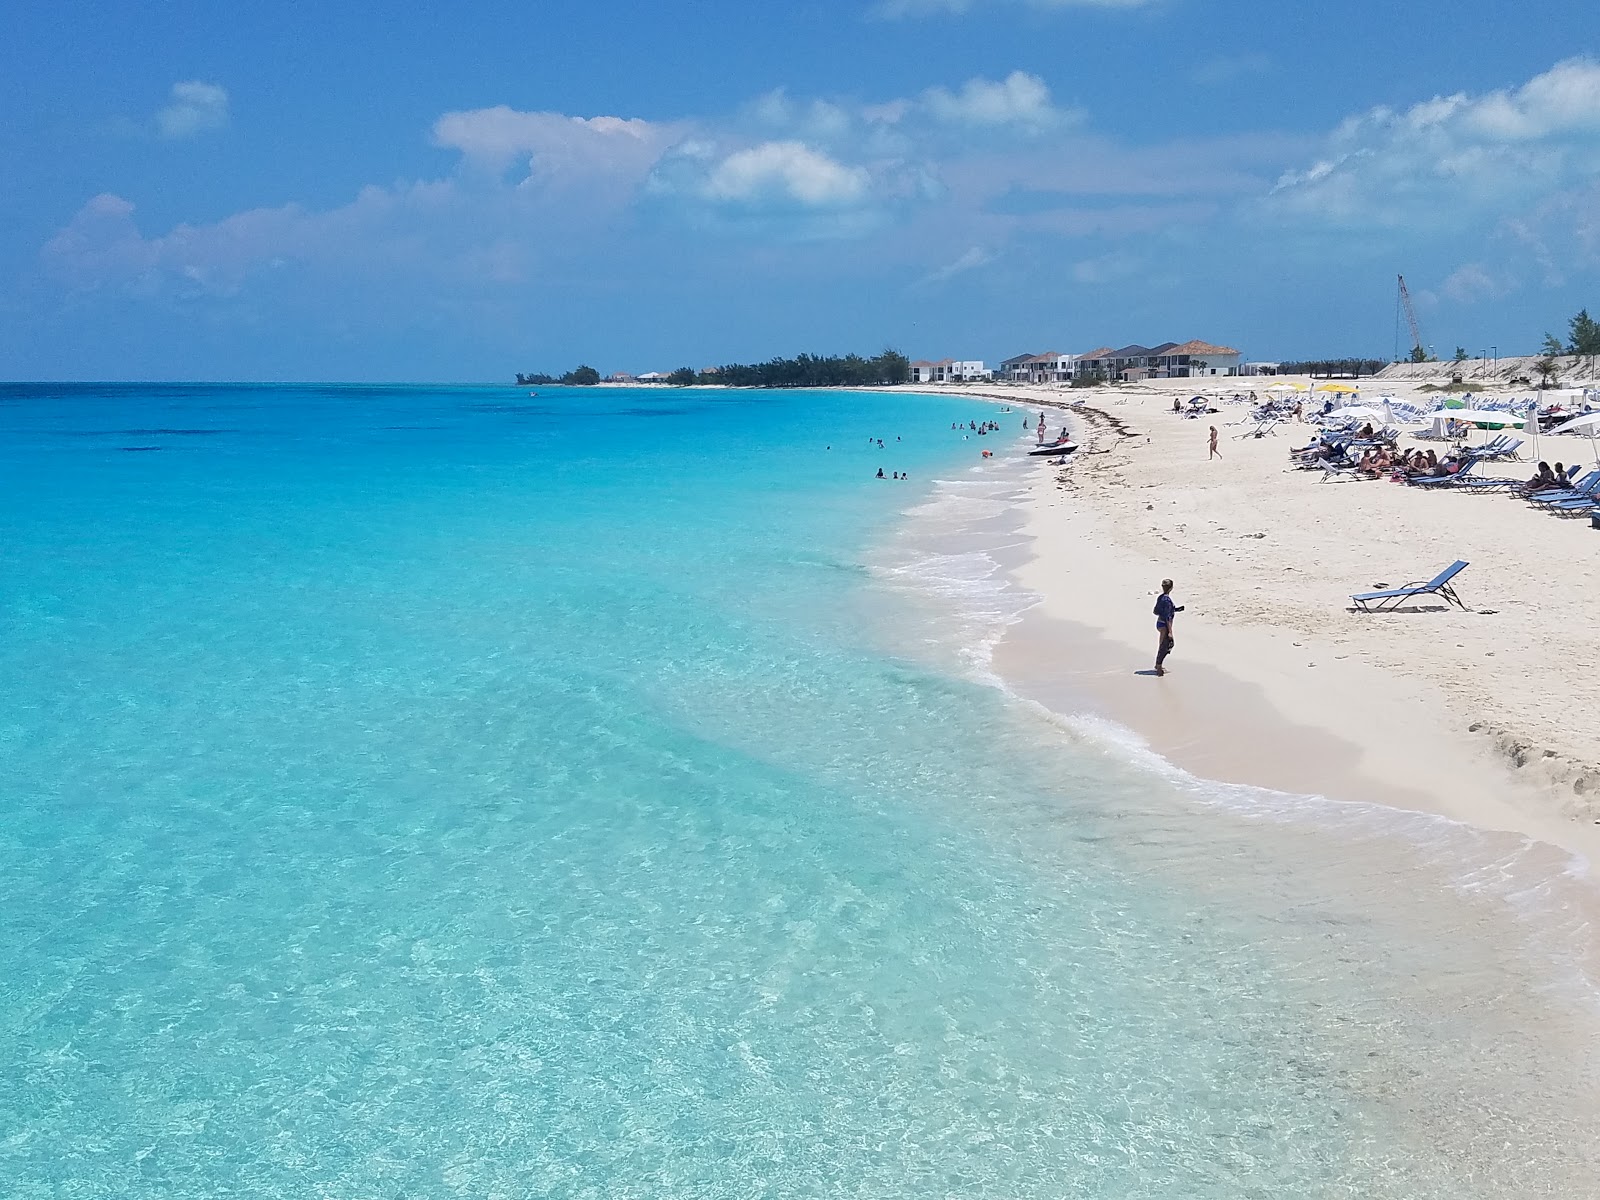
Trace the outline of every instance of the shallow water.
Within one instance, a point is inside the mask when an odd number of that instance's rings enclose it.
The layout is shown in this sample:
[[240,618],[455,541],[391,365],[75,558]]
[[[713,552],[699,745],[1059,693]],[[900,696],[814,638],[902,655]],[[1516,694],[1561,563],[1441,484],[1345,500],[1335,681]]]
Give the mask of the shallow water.
[[[885,580],[901,506],[935,504],[971,480],[981,442],[948,427],[994,411],[962,400],[895,395],[410,388],[134,386],[1,388],[0,807],[0,1172],[7,1196],[1062,1196],[1441,1196],[1560,1193],[1576,1167],[1562,1115],[1588,1084],[1516,1023],[1532,1012],[1561,1032],[1554,958],[1480,953],[1503,901],[1463,897],[1442,866],[1416,884],[1417,846],[1366,825],[1268,818],[988,687],[973,666],[1015,599],[992,587],[987,618],[923,577]],[[1424,897],[1405,923],[1370,898],[1410,882]]]

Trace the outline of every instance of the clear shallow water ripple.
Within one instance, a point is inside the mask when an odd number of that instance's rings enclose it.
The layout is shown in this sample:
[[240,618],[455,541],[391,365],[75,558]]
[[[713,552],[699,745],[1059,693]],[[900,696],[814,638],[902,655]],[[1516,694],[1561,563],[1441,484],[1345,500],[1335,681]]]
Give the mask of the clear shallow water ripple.
[[[911,493],[872,477],[879,465],[923,476],[977,456],[947,426],[989,411],[957,401],[898,396],[615,393],[527,398],[513,389],[141,388],[125,386],[7,396],[0,673],[0,1174],[7,1196],[1262,1196],[1470,1195],[1447,1156],[1423,1154],[1352,1067],[1396,1046],[1359,980],[1324,1000],[1341,1021],[1324,1021],[1306,995],[1328,977],[1263,935],[1280,912],[1248,913],[1149,867],[1195,854],[1171,783],[1080,745],[1063,747],[1003,696],[882,651],[864,611],[863,549]],[[240,437],[167,437],[159,454],[124,455],[71,429],[198,429],[202,411]]]

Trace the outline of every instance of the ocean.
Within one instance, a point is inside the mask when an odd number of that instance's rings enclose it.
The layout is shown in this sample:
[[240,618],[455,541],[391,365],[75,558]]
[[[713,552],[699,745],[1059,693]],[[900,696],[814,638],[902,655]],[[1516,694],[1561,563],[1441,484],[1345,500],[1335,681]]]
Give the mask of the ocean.
[[1580,1194],[1593,1081],[1562,1048],[1570,1014],[1559,958],[1505,893],[1473,886],[1485,851],[1470,835],[1185,779],[1078,717],[1039,712],[984,675],[985,648],[1024,605],[957,543],[981,538],[1029,469],[1012,456],[1025,416],[968,399],[889,393],[406,386],[0,385],[0,1194],[10,1197],[1085,1197],[1436,1197]]

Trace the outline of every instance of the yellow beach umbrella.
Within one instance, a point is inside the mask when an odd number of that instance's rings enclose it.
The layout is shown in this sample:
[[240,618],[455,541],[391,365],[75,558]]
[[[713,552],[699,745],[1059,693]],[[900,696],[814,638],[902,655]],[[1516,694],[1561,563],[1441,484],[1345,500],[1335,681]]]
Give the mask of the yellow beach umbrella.
[[1358,393],[1360,389],[1357,387],[1340,383],[1326,383],[1328,384],[1318,385],[1314,390],[1322,392],[1327,392],[1345,394],[1351,394]]

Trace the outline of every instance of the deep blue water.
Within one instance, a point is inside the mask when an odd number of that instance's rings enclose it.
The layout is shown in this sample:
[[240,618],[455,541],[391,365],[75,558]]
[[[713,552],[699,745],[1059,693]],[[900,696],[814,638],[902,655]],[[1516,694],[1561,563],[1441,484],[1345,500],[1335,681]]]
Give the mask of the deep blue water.
[[1406,1173],[1403,1144],[1329,1066],[1300,1002],[1238,926],[1208,918],[1202,898],[1144,868],[1111,834],[1117,812],[1163,786],[1096,757],[1048,748],[1004,696],[887,653],[874,633],[866,551],[931,477],[978,461],[950,426],[994,411],[969,401],[903,395],[468,388],[143,386],[0,387],[0,1193],[8,1197],[903,1196],[1057,1197],[1435,1195]]

